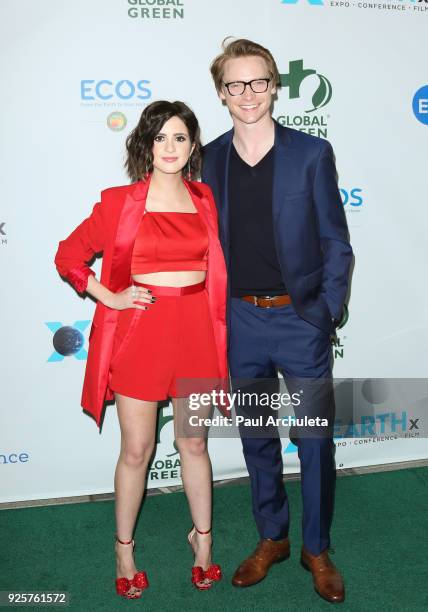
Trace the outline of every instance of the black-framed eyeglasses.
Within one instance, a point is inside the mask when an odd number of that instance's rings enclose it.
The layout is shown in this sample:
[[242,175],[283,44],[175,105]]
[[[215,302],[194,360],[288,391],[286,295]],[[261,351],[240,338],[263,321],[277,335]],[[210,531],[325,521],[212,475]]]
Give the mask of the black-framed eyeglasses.
[[254,79],[248,82],[242,81],[234,81],[222,84],[226,87],[229,94],[232,96],[242,95],[245,91],[246,87],[249,85],[251,89],[254,93],[263,93],[267,91],[269,83],[272,79],[270,78],[264,78],[260,79]]

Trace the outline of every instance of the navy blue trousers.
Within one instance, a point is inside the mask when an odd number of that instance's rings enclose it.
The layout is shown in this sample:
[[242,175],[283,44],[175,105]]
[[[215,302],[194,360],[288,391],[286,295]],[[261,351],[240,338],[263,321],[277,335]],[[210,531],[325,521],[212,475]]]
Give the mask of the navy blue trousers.
[[[319,379],[332,388],[332,352],[329,334],[309,323],[297,315],[292,305],[266,309],[255,306],[237,298],[231,298],[229,361],[232,379],[276,379],[278,369],[282,374],[286,382],[298,378]],[[301,468],[301,487],[303,506],[302,528],[304,546],[312,554],[317,555],[330,546],[330,529],[333,512],[335,477],[334,444],[331,435],[316,437],[299,437],[296,441]],[[282,479],[283,469],[281,442],[278,434],[265,437],[248,437],[240,428],[244,455],[251,482],[253,515],[261,538],[282,539],[288,535],[289,523],[289,511],[287,495]],[[311,405],[310,416],[317,414],[317,406]]]

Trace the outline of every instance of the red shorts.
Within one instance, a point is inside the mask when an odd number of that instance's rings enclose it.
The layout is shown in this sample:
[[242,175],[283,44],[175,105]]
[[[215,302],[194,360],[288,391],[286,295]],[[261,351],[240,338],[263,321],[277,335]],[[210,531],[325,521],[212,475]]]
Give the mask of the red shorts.
[[129,309],[120,311],[116,330],[113,354],[110,368],[111,376],[109,385],[112,390],[122,395],[148,401],[156,401],[174,397],[184,397],[194,390],[190,388],[194,382],[200,392],[197,379],[205,392],[211,383],[210,390],[214,387],[213,380],[218,379],[219,375],[217,354],[205,283],[182,288],[184,295],[168,295],[179,292],[181,288],[160,287],[138,283],[134,283],[151,288],[153,296],[157,298],[154,304],[146,304],[149,310]]

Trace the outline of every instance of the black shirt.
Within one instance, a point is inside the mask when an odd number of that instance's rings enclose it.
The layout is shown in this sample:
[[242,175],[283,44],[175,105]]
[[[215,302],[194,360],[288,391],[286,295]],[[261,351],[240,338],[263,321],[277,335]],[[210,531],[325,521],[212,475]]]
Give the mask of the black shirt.
[[230,238],[230,277],[231,295],[235,297],[246,295],[277,295],[287,293],[282,276],[274,242],[272,208],[274,146],[253,168],[243,161],[232,144],[229,171],[229,216]]

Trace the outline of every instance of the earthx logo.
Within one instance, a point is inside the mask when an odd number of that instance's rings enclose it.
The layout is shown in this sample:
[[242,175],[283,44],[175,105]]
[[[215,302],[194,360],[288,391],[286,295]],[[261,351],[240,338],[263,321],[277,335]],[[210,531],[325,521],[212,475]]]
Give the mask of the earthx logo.
[[18,451],[14,452],[0,452],[0,465],[16,464],[21,463],[27,463],[29,460],[29,454],[23,451],[19,452]]
[[85,360],[87,357],[87,352],[84,346],[84,339],[83,332],[89,324],[91,320],[82,320],[74,322],[72,326],[65,326],[60,322],[45,322],[46,326],[53,332],[53,343],[54,351],[47,360],[49,362],[55,362],[62,361],[64,357],[73,355],[77,360]]
[[393,0],[387,3],[383,1],[362,0],[358,1],[352,0],[280,0],[281,4],[288,5],[297,5],[295,4],[314,6],[332,9],[339,8],[337,9],[350,8],[368,10],[377,10],[400,12],[406,11],[420,14],[428,11],[428,0]]
[[[322,5],[324,4],[323,0],[304,0],[311,5]],[[284,4],[296,4],[300,1],[298,0],[281,0],[281,3]]]

